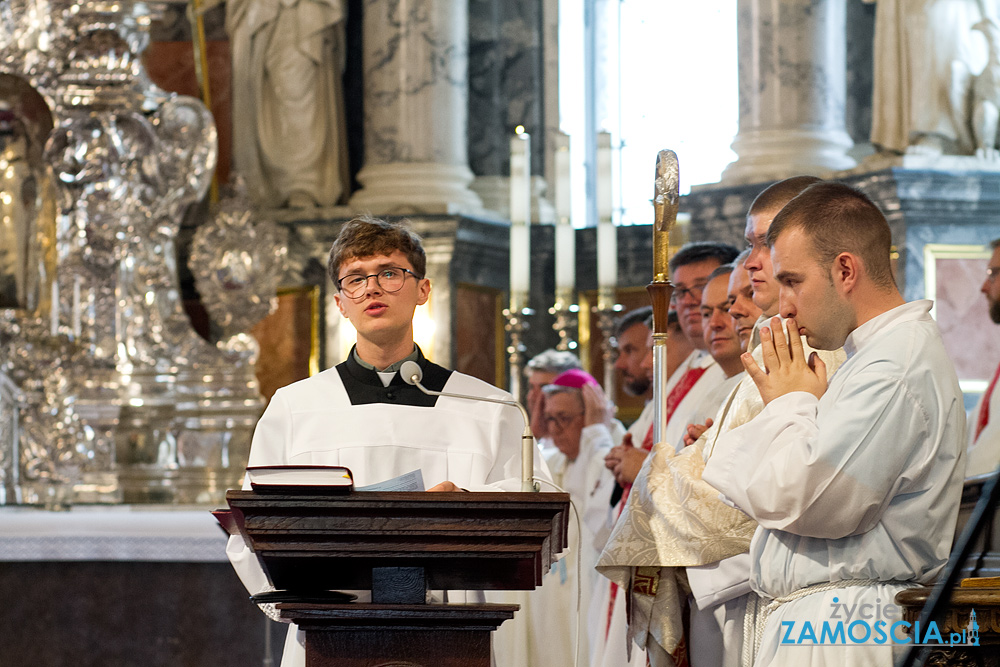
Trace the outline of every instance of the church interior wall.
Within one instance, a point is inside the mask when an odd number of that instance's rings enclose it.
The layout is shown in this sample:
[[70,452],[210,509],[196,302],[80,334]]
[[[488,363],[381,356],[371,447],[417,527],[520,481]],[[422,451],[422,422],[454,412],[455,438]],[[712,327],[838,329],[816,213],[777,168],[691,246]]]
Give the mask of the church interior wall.
[[[0,568],[0,589],[6,593],[4,618],[0,620],[11,655],[28,655],[26,664],[60,664],[54,652],[67,646],[92,647],[95,664],[252,664],[264,650],[261,628],[267,623],[249,603],[228,565],[220,563],[29,562]],[[543,3],[526,0],[469,0],[468,161],[474,176],[503,178],[511,171],[507,141],[515,125],[523,125],[532,137],[532,175],[544,176],[551,146],[545,58]],[[506,342],[500,311],[506,303],[509,265],[508,223],[486,213],[409,215],[426,242],[441,326],[432,351],[436,361],[501,385],[506,384]],[[907,301],[926,297],[927,247],[933,244],[981,246],[1000,235],[1000,172],[896,167],[874,171],[858,170],[841,176],[871,195],[888,215],[898,258],[898,281]],[[307,337],[296,353],[301,364],[303,346],[318,357],[320,369],[339,362],[339,317],[325,270],[325,256],[342,222],[351,215],[344,196],[339,207],[313,211],[282,211],[275,216],[288,235],[291,261],[281,286],[288,290],[315,290],[315,301],[296,301],[316,327],[300,326],[293,335]],[[854,0],[847,3],[846,129],[859,155],[870,150],[875,5]],[[742,247],[746,212],[755,195],[769,183],[698,185],[682,199],[682,211],[691,215],[690,240],[720,240]],[[155,29],[146,59],[151,78],[169,90],[197,96],[189,26],[181,4],[174,4]],[[558,343],[551,307],[554,293],[554,227],[550,224],[531,225],[531,314],[524,342],[528,356]],[[348,0],[344,85],[345,120],[352,188],[364,159],[364,89],[361,40],[362,0]],[[582,307],[575,336],[589,371],[599,378],[604,374],[595,315],[585,309],[597,300],[597,229],[585,228],[575,231],[577,289]],[[232,141],[229,52],[222,8],[206,13],[213,106],[220,134],[220,179],[229,175]],[[618,227],[618,302],[625,310],[643,303],[652,272],[651,225]],[[189,210],[178,241],[182,288],[200,334],[214,335],[206,319],[198,320],[198,301],[186,259],[191,236],[206,207]],[[991,359],[1000,355],[986,328],[969,329],[961,311],[953,311],[956,322],[945,323],[945,335]],[[614,396],[626,421],[642,407],[619,391]],[[943,275],[974,281],[965,263]],[[974,360],[959,370],[963,379],[978,380]]]

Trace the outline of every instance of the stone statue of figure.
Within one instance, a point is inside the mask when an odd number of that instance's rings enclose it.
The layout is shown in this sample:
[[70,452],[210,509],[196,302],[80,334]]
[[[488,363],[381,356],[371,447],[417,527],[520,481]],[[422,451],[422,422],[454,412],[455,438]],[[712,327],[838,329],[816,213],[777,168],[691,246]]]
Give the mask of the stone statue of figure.
[[881,149],[894,152],[972,154],[975,149],[968,114],[968,98],[972,76],[982,70],[987,60],[987,47],[982,35],[971,28],[986,16],[995,16],[999,0],[877,0],[874,48],[874,85],[871,142]]
[[233,95],[232,102],[234,164],[244,177],[255,203],[268,208],[327,206],[336,204],[345,190],[347,163],[341,80],[344,56],[343,22],[346,10],[343,0],[227,0],[226,5],[226,25],[231,44]]

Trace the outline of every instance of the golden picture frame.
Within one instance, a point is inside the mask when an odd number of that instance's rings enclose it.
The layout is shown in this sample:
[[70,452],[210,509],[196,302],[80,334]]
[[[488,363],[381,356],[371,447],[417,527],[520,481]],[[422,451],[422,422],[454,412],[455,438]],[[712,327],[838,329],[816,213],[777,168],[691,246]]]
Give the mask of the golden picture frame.
[[992,252],[987,245],[928,243],[923,248],[924,270],[924,295],[934,303],[930,313],[938,323],[946,349],[954,364],[962,390],[967,396],[981,394],[987,386],[990,373],[1000,358],[1000,341],[995,324],[989,319],[987,305],[980,289],[985,276],[985,269]]

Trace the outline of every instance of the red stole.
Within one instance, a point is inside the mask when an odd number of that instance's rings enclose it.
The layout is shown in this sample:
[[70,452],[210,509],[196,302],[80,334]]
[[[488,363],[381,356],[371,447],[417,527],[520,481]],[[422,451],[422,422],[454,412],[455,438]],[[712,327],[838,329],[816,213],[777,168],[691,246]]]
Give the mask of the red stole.
[[975,442],[989,421],[989,406],[993,392],[1000,377],[1000,367],[999,365],[983,397],[973,440]]

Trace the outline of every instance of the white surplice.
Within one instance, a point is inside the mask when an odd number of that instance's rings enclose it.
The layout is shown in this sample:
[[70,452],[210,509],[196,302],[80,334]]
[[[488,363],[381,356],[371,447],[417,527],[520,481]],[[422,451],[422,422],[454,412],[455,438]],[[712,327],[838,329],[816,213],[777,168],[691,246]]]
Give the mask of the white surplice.
[[[965,417],[955,371],[945,351],[936,323],[929,317],[930,301],[919,301],[898,306],[866,322],[849,335],[844,346],[847,357],[820,399],[806,392],[794,392],[775,399],[751,422],[720,437],[702,477],[760,524],[751,542],[751,587],[766,598],[781,598],[818,584],[844,581],[846,586],[803,596],[778,606],[767,619],[755,665],[891,665],[891,646],[816,647],[808,645],[780,646],[782,621],[820,623],[829,620],[833,597],[847,603],[889,603],[896,592],[909,584],[931,582],[948,559],[961,495],[964,471]],[[859,585],[864,579],[886,583]]]

